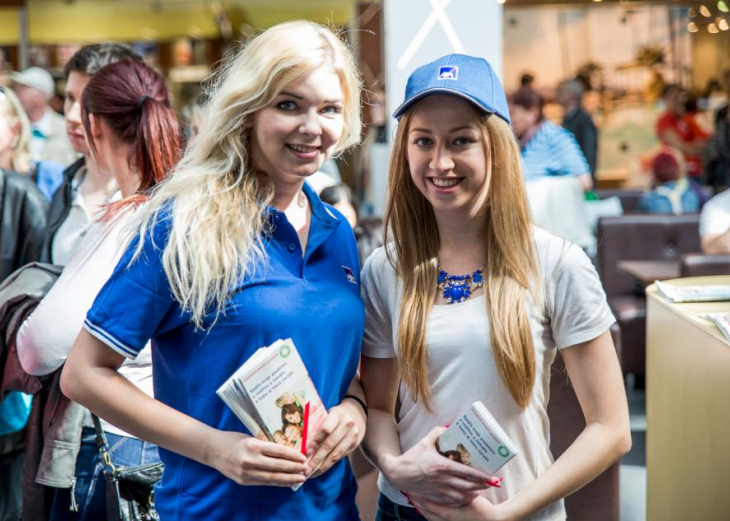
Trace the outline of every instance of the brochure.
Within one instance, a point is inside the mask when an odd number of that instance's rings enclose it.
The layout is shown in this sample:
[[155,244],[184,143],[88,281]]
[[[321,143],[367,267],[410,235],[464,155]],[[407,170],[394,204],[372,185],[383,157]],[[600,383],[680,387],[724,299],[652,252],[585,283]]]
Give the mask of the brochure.
[[701,314],[700,317],[709,320],[715,324],[726,339],[730,342],[730,313],[708,313],[704,314]]
[[328,414],[292,339],[278,341],[267,347],[259,348],[216,392],[255,437],[286,446],[305,454],[308,439],[320,428]]
[[730,285],[714,285],[692,286],[677,286],[655,280],[655,285],[659,294],[671,302],[676,303],[691,302],[730,301]]
[[518,451],[516,446],[481,401],[477,401],[455,421],[439,436],[436,447],[439,453],[450,459],[473,467],[492,476],[503,466],[517,455]]

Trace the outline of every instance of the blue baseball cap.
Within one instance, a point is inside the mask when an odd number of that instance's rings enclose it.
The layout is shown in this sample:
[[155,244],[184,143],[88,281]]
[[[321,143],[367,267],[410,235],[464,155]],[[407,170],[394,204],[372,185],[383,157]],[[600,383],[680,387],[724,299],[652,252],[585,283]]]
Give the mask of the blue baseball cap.
[[474,104],[483,111],[494,114],[511,124],[506,96],[499,80],[491,66],[485,59],[461,54],[451,54],[442,57],[430,63],[417,68],[410,76],[407,83],[404,102],[398,107],[393,115],[397,120],[416,102],[430,95],[437,94],[449,94],[461,97]]

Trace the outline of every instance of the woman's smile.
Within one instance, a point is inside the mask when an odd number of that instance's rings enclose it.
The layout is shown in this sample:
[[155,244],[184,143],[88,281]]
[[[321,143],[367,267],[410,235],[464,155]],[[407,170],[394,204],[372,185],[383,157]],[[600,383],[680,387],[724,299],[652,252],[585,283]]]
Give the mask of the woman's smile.
[[315,159],[319,154],[322,146],[313,146],[297,144],[290,144],[288,143],[284,146],[292,152],[294,156],[304,160],[310,160]]

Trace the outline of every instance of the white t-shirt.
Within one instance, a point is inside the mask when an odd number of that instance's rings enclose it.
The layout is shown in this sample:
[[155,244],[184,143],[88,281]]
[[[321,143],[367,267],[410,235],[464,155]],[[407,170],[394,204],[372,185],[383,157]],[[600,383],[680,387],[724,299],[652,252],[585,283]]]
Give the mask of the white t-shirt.
[[[73,344],[82,328],[85,317],[100,289],[109,278],[123,253],[121,231],[135,212],[127,208],[110,222],[95,221],[90,226],[61,275],[44,299],[22,325],[17,336],[17,349],[22,366],[29,374],[44,375],[53,372],[64,363]],[[153,396],[151,354],[149,343],[136,359],[126,359],[118,371],[148,395]],[[102,420],[103,427],[106,431],[123,436],[131,435]]]
[[[607,330],[615,320],[609,309],[604,292],[594,267],[580,248],[535,227],[534,236],[541,274],[543,303],[540,310],[530,303],[528,310],[536,357],[536,382],[529,405],[523,409],[516,404],[501,378],[492,354],[488,318],[484,296],[473,297],[463,303],[434,306],[427,323],[426,340],[428,377],[433,397],[433,414],[414,401],[402,385],[400,391],[401,408],[398,429],[402,451],[408,451],[434,427],[449,424],[476,400],[481,400],[520,449],[520,453],[496,474],[504,478],[500,488],[490,488],[483,494],[496,505],[513,496],[543,473],[553,462],[549,447],[549,422],[547,414],[549,395],[550,369],[558,350],[594,339]],[[362,283],[366,314],[363,355],[375,358],[393,358],[397,351],[396,339],[401,289],[395,271],[381,247],[370,256],[363,269]],[[564,502],[558,501],[530,519],[543,521],[565,519]],[[407,500],[381,476],[379,482],[380,491],[397,504],[407,505]]]
[[711,234],[724,234],[730,227],[730,190],[726,190],[710,199],[702,209],[700,218],[699,231],[701,238]]

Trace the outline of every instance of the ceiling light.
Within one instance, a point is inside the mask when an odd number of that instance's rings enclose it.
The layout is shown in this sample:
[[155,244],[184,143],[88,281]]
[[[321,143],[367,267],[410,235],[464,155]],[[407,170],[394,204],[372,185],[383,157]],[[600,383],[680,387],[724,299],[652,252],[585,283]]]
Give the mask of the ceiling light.
[[727,3],[723,0],[719,0],[717,3],[717,6],[719,10],[726,13],[730,12],[730,10],[728,7]]
[[709,18],[712,16],[710,11],[705,5],[701,5],[700,9],[699,10],[702,15],[707,18]]
[[719,33],[719,30],[715,23],[710,23],[707,27],[708,32],[712,34],[716,34]]
[[718,26],[720,30],[724,31],[728,31],[730,28],[730,24],[728,24],[728,21],[724,19],[723,19],[719,22]]
[[688,10],[688,16],[692,18],[696,17],[697,15],[696,11],[692,8],[690,7]]
[[698,32],[698,28],[696,23],[692,22],[690,22],[687,27],[687,28],[690,33],[694,33]]

